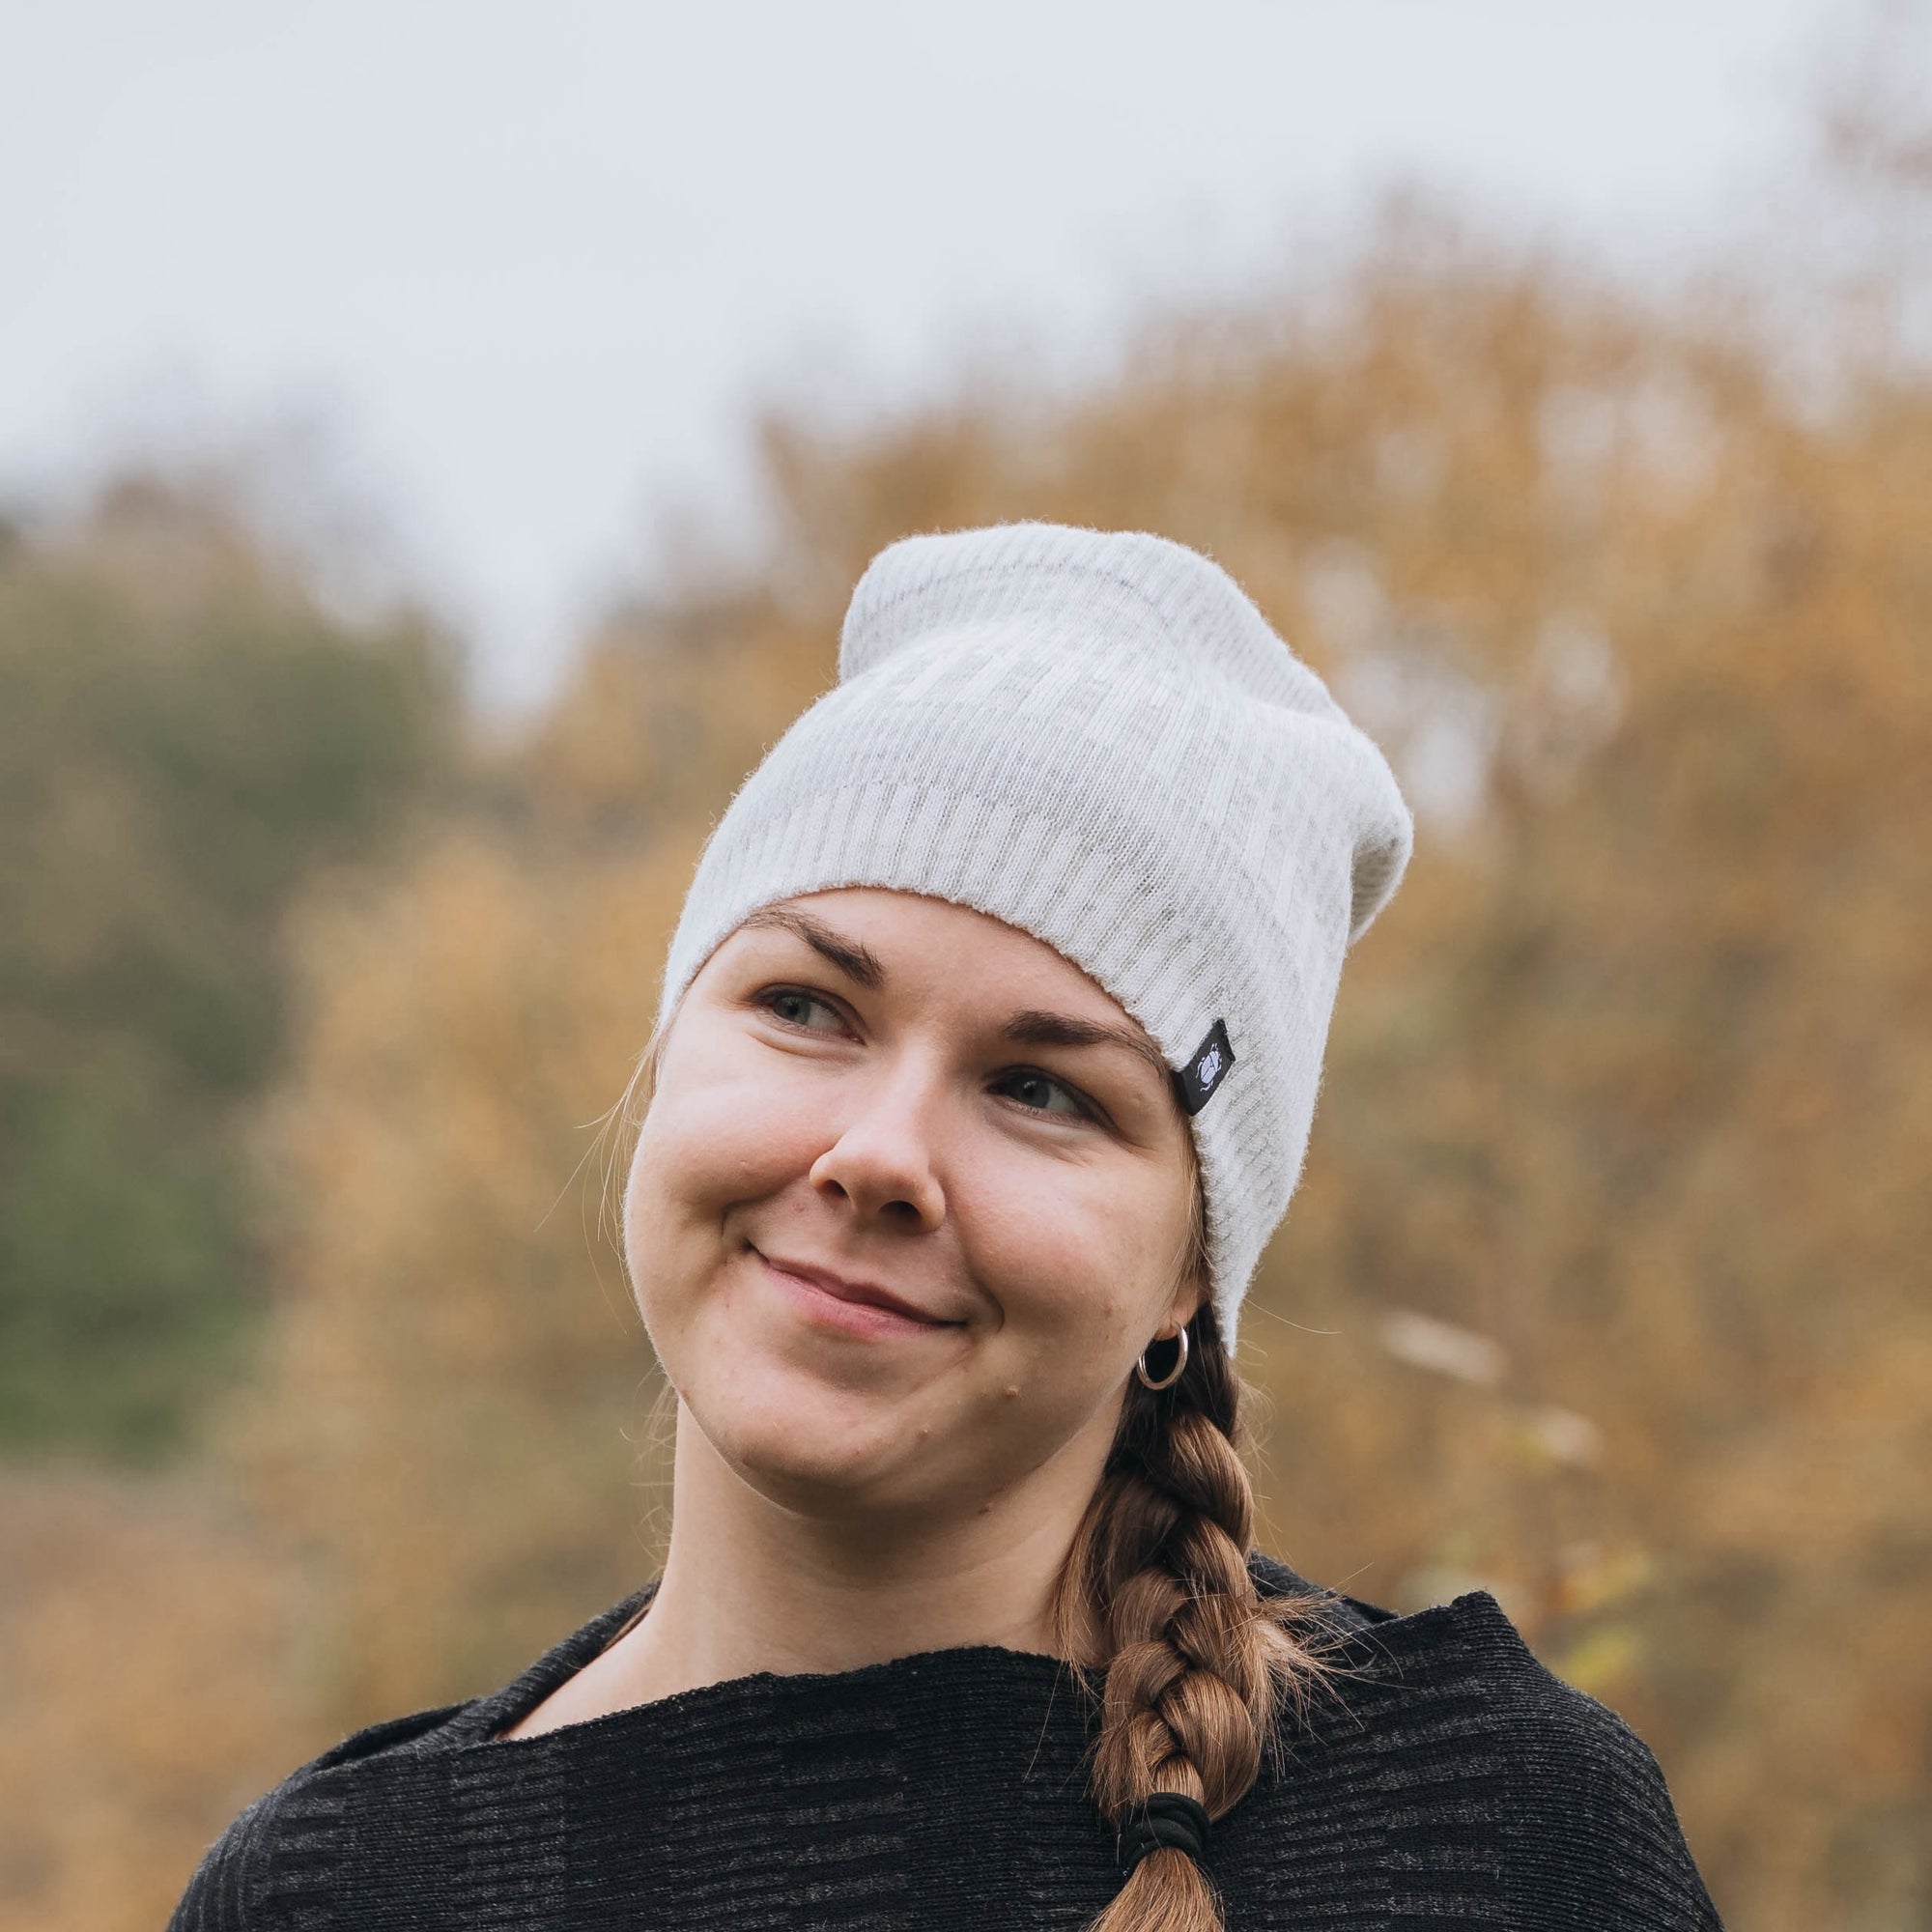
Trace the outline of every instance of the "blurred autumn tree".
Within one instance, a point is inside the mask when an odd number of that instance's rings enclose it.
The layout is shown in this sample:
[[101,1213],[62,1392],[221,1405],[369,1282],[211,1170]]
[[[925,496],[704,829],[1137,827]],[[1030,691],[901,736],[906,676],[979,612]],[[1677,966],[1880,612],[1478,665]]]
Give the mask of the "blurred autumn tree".
[[[258,1126],[274,1209],[276,1308],[255,1384],[223,1409],[213,1458],[162,1555],[140,1505],[86,1496],[89,1560],[42,1495],[1,1500],[43,1557],[35,1595],[0,1603],[0,1687],[21,1718],[0,1751],[0,1802],[35,1851],[0,1867],[0,1926],[151,1926],[235,1805],[352,1724],[487,1688],[646,1573],[659,1463],[644,1422],[650,1363],[599,1220],[599,1119],[646,1037],[663,951],[699,839],[739,779],[831,671],[841,606],[868,556],[899,533],[1026,516],[1163,531],[1220,556],[1397,759],[1423,819],[1411,876],[1346,975],[1307,1176],[1244,1322],[1243,1366],[1272,1400],[1261,1459],[1270,1545],[1320,1579],[1406,1609],[1477,1582],[1495,1590],[1550,1665],[1630,1716],[1657,1750],[1727,1922],[1750,1932],[1920,1926],[1931,1909],[1932,1316],[1932,382],[1861,334],[1805,384],[1748,316],[1715,302],[1644,306],[1556,262],[1521,258],[1410,214],[1318,298],[1174,323],[1109,385],[1084,396],[987,392],[864,436],[775,416],[763,441],[776,525],[764,561],[742,581],[617,612],[547,715],[392,866],[307,893],[297,924],[296,1048]],[[112,1626],[125,1675],[97,1668],[103,1546],[143,1576],[142,1615]],[[172,1720],[213,1694],[270,1717],[210,1736]],[[103,1799],[99,1740],[127,1734],[141,1747]]]
[[175,1443],[210,1381],[231,1366],[260,1294],[237,1121],[276,1063],[285,1006],[278,925],[300,882],[320,865],[374,851],[435,767],[453,694],[439,652],[418,625],[355,629],[327,615],[213,497],[132,479],[107,491],[78,529],[38,542],[16,531],[0,554],[0,1452],[81,1450],[145,1460]]
[[1350,969],[1306,1185],[1266,1267],[1244,1352],[1277,1417],[1265,1452],[1271,1541],[1313,1575],[1405,1607],[1487,1583],[1556,1667],[1632,1716],[1661,1753],[1720,1902],[1739,1925],[1907,1924],[1932,1894],[1926,1849],[1932,1340],[1922,1264],[1932,1240],[1932,388],[1903,365],[1850,363],[1826,408],[1731,313],[1651,313],[1546,262],[1512,262],[1431,224],[1403,221],[1322,305],[1175,327],[1106,391],[1074,400],[985,395],[856,442],[778,418],[764,441],[781,524],[755,582],[614,619],[502,782],[520,801],[514,830],[467,827],[310,929],[301,1058],[278,1103],[278,1160],[302,1180],[288,1228],[289,1298],[269,1380],[232,1440],[262,1508],[312,1563],[327,1639],[315,1661],[331,1727],[489,1683],[647,1568],[624,1544],[615,1440],[647,1365],[609,1253],[595,1287],[578,1206],[545,1216],[646,1033],[661,952],[703,824],[831,668],[841,603],[868,556],[899,533],[1026,515],[1167,532],[1224,559],[1398,758],[1424,817],[1411,880]]

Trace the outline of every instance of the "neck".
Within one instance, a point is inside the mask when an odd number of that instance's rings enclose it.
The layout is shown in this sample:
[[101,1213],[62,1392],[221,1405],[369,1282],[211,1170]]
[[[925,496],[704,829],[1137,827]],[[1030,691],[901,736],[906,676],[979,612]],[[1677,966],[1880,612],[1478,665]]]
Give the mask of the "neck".
[[843,1671],[930,1650],[976,1644],[1055,1653],[1053,1605],[1060,1573],[1104,1460],[1105,1444],[1057,1461],[1029,1481],[967,1510],[959,1520],[937,1516],[885,1525],[860,1516],[829,1519],[785,1509],[755,1491],[729,1467],[680,1406],[670,1547],[661,1583],[647,1615],[623,1641],[626,1698],[642,1702],[761,1671],[784,1674]]

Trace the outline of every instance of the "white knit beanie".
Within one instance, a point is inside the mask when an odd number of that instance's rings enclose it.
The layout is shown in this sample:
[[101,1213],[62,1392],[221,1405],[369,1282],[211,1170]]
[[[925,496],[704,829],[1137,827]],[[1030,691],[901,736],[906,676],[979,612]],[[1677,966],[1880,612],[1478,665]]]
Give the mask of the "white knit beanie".
[[1412,849],[1412,821],[1385,759],[1219,565],[1156,536],[1017,525],[899,541],[879,554],[859,582],[843,626],[838,685],[799,719],[742,787],[705,847],[668,957],[660,1027],[711,953],[753,910],[799,895],[859,885],[904,890],[970,906],[1037,937],[1086,972],[1138,1020],[1167,1059],[1192,1126],[1205,1192],[1213,1305],[1229,1347],[1254,1268],[1300,1177],[1343,957],[1394,892]]

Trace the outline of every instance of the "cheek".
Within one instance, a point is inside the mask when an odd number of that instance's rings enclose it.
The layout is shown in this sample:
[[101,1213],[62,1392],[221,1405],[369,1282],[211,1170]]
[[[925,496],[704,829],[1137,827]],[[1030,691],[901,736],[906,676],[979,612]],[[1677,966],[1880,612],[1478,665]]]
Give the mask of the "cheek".
[[742,1200],[761,1197],[807,1174],[826,1144],[828,1120],[824,1081],[810,1066],[766,1049],[729,1028],[693,1023],[688,1037],[676,1037],[641,1131],[633,1164],[632,1191],[688,1213],[706,1214]]
[[798,1157],[781,1134],[774,1133],[763,1110],[746,1104],[750,1097],[722,1085],[694,1097],[667,1096],[655,1103],[642,1127],[633,1160],[629,1190],[630,1211],[676,1221],[717,1214],[735,1201],[764,1191],[798,1169]]
[[769,1065],[753,1080],[724,1054],[713,1057],[701,1080],[668,1078],[661,1086],[639,1132],[625,1193],[625,1238],[639,1304],[651,1332],[672,1304],[694,1293],[732,1247],[730,1224],[735,1209],[805,1184],[824,1143],[823,1109],[810,1107],[796,1083],[774,1077]]
[[1131,1365],[1158,1322],[1173,1285],[1151,1207],[1158,1189],[1122,1190],[1118,1176],[1089,1175],[1034,1161],[1009,1166],[993,1162],[972,1186],[954,1184],[968,1266],[1000,1303],[1002,1319],[932,1445],[936,1493],[986,1496],[1007,1489],[1071,1452],[1077,1468],[1106,1453]]
[[1172,1292],[1178,1226],[1155,1179],[1111,1170],[1083,1171],[1032,1162],[983,1177],[958,1202],[973,1267],[1002,1304],[1007,1342],[1035,1355],[1051,1357],[1056,1379],[1065,1378],[1073,1364],[1106,1381],[1117,1359],[1131,1361],[1156,1324]]

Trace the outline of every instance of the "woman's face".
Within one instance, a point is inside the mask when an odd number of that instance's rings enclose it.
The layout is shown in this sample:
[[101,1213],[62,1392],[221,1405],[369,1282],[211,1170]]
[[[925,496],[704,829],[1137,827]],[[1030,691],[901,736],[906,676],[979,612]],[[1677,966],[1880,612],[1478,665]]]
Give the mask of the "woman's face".
[[733,1470],[775,1502],[810,1513],[969,1514],[1059,1460],[1096,1479],[1136,1355],[1195,1313],[1201,1290],[1184,1280],[1193,1179],[1186,1126],[1157,1051],[1113,998],[1045,944],[983,915],[927,897],[871,889],[816,893],[757,915],[721,947],[689,987],[668,1036],[630,1178],[625,1228],[633,1276],[653,1347],[692,1419]]

